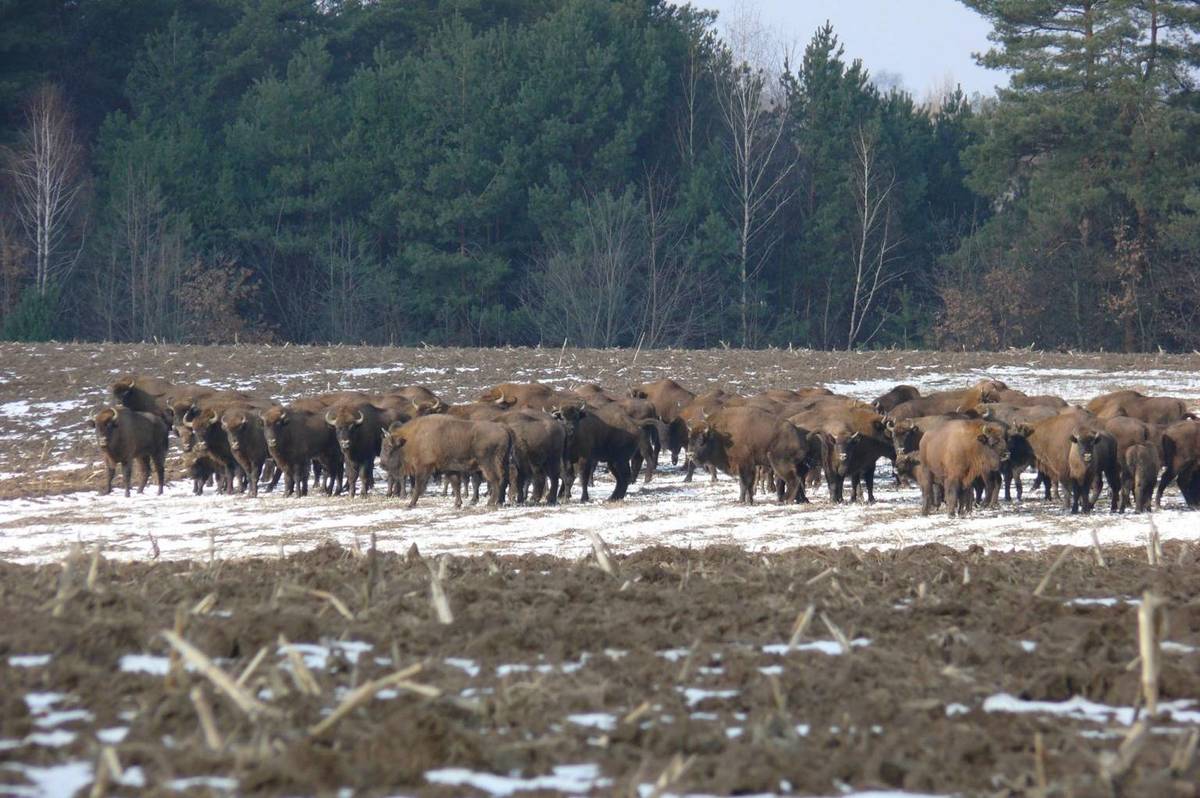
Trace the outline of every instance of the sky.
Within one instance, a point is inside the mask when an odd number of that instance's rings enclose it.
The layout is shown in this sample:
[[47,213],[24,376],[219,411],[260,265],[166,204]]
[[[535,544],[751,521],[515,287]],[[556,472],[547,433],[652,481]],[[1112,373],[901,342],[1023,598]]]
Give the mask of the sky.
[[983,18],[956,0],[690,0],[694,6],[719,11],[718,29],[722,29],[721,19],[734,15],[740,6],[758,15],[766,29],[800,53],[818,27],[828,20],[845,48],[846,59],[861,58],[873,76],[891,73],[899,77],[900,86],[920,99],[929,91],[944,84],[949,76],[969,95],[975,92],[989,94],[1007,82],[1007,74],[976,66],[972,53],[988,49],[987,35],[991,27]]

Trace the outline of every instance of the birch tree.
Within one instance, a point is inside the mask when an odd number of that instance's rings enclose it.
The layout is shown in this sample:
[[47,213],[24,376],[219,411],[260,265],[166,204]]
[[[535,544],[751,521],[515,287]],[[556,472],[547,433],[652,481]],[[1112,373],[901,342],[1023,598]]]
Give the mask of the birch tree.
[[731,203],[729,215],[737,234],[736,262],[741,341],[743,347],[754,346],[755,340],[751,312],[755,284],[780,236],[771,232],[772,225],[789,198],[787,181],[796,164],[796,157],[783,145],[786,122],[785,94],[770,89],[776,82],[771,68],[773,44],[768,33],[756,16],[743,7],[735,9],[725,32],[730,58],[715,74],[715,94],[724,131],[728,158],[727,181]]
[[860,127],[854,138],[855,173],[852,183],[857,211],[856,226],[851,244],[853,286],[847,340],[848,351],[858,344],[868,344],[882,325],[882,319],[872,328],[867,327],[870,312],[877,307],[886,287],[900,278],[901,274],[895,270],[896,251],[903,241],[893,230],[892,195],[896,185],[896,175],[881,165],[877,143]]
[[14,211],[27,237],[35,259],[34,284],[38,296],[42,297],[65,280],[77,261],[81,247],[69,252],[71,223],[82,186],[81,146],[77,140],[73,119],[61,90],[55,85],[46,85],[37,91],[28,106],[17,148],[10,154],[8,170],[14,186]]

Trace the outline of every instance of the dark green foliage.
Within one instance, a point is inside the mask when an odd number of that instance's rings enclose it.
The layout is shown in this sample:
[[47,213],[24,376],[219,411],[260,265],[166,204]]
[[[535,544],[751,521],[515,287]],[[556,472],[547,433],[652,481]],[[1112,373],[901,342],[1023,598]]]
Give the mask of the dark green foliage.
[[59,299],[57,291],[51,291],[42,296],[32,290],[27,290],[22,295],[14,308],[4,318],[3,326],[0,330],[0,339],[11,341],[36,342],[52,340],[59,332],[57,317]]
[[[983,60],[1014,75],[998,99],[971,103],[958,91],[920,106],[905,92],[879,90],[827,26],[817,30],[799,60],[761,90],[771,102],[760,123],[784,134],[765,162],[766,190],[750,235],[742,222],[721,80],[768,74],[735,62],[708,13],[662,0],[121,0],[0,0],[0,144],[19,142],[25,100],[46,81],[63,85],[87,152],[88,176],[68,244],[80,254],[59,303],[32,299],[18,263],[5,334],[48,335],[65,315],[85,338],[224,340],[229,330],[200,330],[242,319],[239,336],[318,342],[513,344],[684,345],[911,346],[946,345],[1194,346],[1198,280],[1188,267],[1200,252],[1195,75],[1197,8],[1185,0],[963,1],[993,21],[996,46]],[[599,271],[615,264],[620,280],[600,279]],[[0,212],[14,193],[0,185]]]

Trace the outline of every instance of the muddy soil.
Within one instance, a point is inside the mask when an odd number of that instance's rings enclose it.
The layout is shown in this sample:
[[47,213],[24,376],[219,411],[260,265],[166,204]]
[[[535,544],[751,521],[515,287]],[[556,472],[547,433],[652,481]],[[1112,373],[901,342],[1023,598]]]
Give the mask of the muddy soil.
[[[495,773],[548,794],[647,795],[664,772],[669,792],[835,794],[849,790],[896,788],[935,794],[1196,796],[1200,769],[1186,751],[1200,708],[1200,585],[1194,548],[1171,542],[1153,568],[1144,549],[1107,548],[1102,567],[1090,549],[1003,554],[925,546],[885,552],[812,547],[764,556],[726,547],[697,550],[658,547],[615,558],[610,574],[592,556],[575,562],[546,556],[426,558],[326,546],[281,560],[116,563],[82,550],[60,565],[0,565],[0,762],[0,793],[32,789],[31,781],[74,764],[84,774],[83,795],[100,772],[108,795],[178,794],[331,795],[346,787],[356,795],[489,795],[463,781]],[[1129,767],[1106,776],[1104,762],[1122,743],[1135,710],[1071,718],[1022,701],[1065,702],[1077,697],[1111,708],[1140,706],[1136,600],[1149,589],[1166,601],[1159,703],[1176,714],[1159,714]],[[263,707],[244,712],[199,671],[170,668],[164,630],[174,629],[234,679]],[[407,681],[353,710],[323,734],[309,734],[354,687],[418,664]],[[191,694],[199,687],[213,714],[215,735],[206,741]],[[437,571],[453,618],[442,624],[429,595]],[[304,668],[280,650],[285,640],[304,654]],[[811,605],[811,620],[787,650],[798,620]],[[122,772],[102,764],[104,746],[112,746]],[[554,774],[587,775],[566,787]],[[1034,590],[1057,562],[1040,595]]]
[[[85,420],[107,401],[106,386],[119,374],[144,373],[184,382],[204,381],[224,387],[255,391],[279,399],[336,388],[382,390],[405,384],[424,384],[451,401],[463,401],[497,382],[537,380],[564,387],[595,381],[617,390],[642,382],[670,376],[698,391],[721,387],[746,394],[767,388],[877,380],[890,384],[907,381],[928,387],[928,376],[971,373],[990,369],[1020,369],[1036,373],[1117,374],[1122,387],[1139,387],[1139,375],[1180,375],[1186,382],[1200,371],[1200,355],[1146,355],[1051,353],[1018,350],[999,353],[953,353],[891,351],[847,353],[800,350],[667,350],[487,349],[271,346],[186,346],[111,344],[0,344],[0,498],[44,495],[94,488],[101,473],[94,443],[85,432]],[[174,464],[178,463],[178,447],[173,447]]]

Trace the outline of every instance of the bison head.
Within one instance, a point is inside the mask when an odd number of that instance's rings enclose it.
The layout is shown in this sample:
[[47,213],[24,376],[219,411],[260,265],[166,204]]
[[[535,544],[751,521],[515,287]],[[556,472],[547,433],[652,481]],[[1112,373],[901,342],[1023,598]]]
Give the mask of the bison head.
[[556,418],[565,422],[569,429],[573,429],[587,414],[586,407],[586,403],[580,402],[561,405],[550,414]]
[[443,414],[448,410],[448,406],[440,399],[432,401],[413,402],[414,409],[413,416],[417,417],[434,414]]
[[120,378],[112,383],[110,389],[113,397],[119,402],[123,403],[126,396],[134,388],[134,378],[130,376]]
[[224,414],[221,419],[220,423],[228,437],[231,449],[237,451],[241,449],[242,436],[248,432],[248,425],[253,422],[251,418],[245,411],[232,411]]
[[690,426],[689,431],[687,448],[692,460],[700,464],[708,464],[712,459],[719,441],[717,433],[704,419]]
[[1007,428],[1003,425],[989,421],[981,426],[978,439],[983,445],[994,450],[999,456],[1002,462],[1008,460],[1010,456]]
[[1094,458],[1096,446],[1100,436],[1096,431],[1085,429],[1077,429],[1070,437],[1071,446],[1077,449],[1080,459],[1086,464],[1090,464]]
[[273,407],[268,410],[263,419],[264,425],[264,434],[267,444],[270,449],[277,448],[278,438],[282,431],[290,422],[290,417],[287,411],[279,407]]
[[334,427],[339,446],[344,451],[348,451],[352,447],[354,432],[365,422],[365,416],[362,410],[358,408],[341,408],[327,411],[325,415],[325,420],[328,425]]
[[91,423],[94,428],[98,444],[101,449],[107,449],[111,438],[118,425],[118,411],[113,408],[104,408],[93,418]]
[[404,447],[407,441],[401,431],[403,424],[399,421],[381,430],[380,465],[389,476],[396,478],[402,477],[403,473],[405,456]]
[[209,447],[208,436],[211,429],[220,423],[215,411],[210,409],[201,412],[186,423],[192,434],[190,442],[192,449],[203,454]]
[[920,432],[916,423],[910,419],[903,419],[898,422],[893,422],[892,429],[892,441],[898,455],[915,451],[919,443]]

